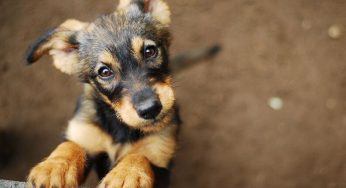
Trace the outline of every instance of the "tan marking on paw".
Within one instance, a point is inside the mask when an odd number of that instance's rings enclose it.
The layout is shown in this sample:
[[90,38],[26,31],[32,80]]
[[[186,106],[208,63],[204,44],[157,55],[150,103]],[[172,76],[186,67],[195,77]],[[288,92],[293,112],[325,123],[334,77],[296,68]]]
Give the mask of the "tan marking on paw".
[[133,155],[128,155],[113,169],[108,173],[99,186],[99,188],[152,188],[154,181],[154,175],[152,170],[150,164],[149,160],[145,157],[141,155],[131,154]]
[[77,145],[71,142],[65,142],[58,147],[46,160],[40,163],[33,168],[30,173],[27,180],[27,187],[38,187],[53,188],[57,187],[62,188],[77,188],[79,184],[83,180],[85,160],[85,154],[83,150]]

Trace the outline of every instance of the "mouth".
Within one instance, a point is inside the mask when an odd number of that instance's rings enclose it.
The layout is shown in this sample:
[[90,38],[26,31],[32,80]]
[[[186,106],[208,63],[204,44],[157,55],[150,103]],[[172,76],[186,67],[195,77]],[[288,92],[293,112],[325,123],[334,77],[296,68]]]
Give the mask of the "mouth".
[[155,119],[147,120],[145,124],[138,129],[142,130],[144,132],[150,132],[157,131],[163,128],[167,125],[168,125],[172,118],[172,110],[169,111],[169,112],[161,114],[156,118]]
[[147,122],[145,126],[152,126],[160,123],[168,114],[169,113],[164,113],[160,114],[156,117],[152,119],[147,119],[146,122]]

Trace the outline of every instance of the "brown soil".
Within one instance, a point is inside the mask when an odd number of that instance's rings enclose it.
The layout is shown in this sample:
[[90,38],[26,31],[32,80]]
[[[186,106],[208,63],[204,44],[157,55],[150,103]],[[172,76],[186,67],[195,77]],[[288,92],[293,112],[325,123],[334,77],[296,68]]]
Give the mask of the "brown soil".
[[[180,138],[180,148],[177,154],[173,174],[173,187],[235,187],[239,188],[312,187],[346,187],[346,82],[346,10],[346,0],[303,0],[299,1],[255,0],[169,0],[173,13],[172,29],[174,36],[172,53],[219,42],[223,45],[223,50],[214,60],[186,71],[176,76],[176,91],[184,123]],[[55,70],[51,65],[49,58],[45,58],[33,66],[27,67],[22,64],[22,58],[26,48],[39,34],[71,17],[86,21],[91,20],[102,13],[111,12],[116,5],[114,0],[95,1],[91,0],[30,0],[0,0],[0,7],[0,60],[0,144],[0,178],[23,180],[32,166],[43,158],[61,141],[63,129],[73,112],[75,101],[81,90],[80,84],[76,84],[76,80]],[[275,96],[280,98],[284,101],[283,109],[276,111],[270,108],[267,103],[270,98]],[[345,31],[339,39],[331,39],[328,35],[328,28],[335,24]],[[93,181],[89,181],[89,185],[94,185]]]

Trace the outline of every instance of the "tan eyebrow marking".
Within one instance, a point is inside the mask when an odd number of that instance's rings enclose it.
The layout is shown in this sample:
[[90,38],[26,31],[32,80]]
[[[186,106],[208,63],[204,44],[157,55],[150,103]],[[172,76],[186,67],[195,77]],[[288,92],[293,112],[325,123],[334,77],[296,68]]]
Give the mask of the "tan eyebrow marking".
[[106,51],[102,52],[99,58],[100,61],[105,64],[111,67],[114,67],[118,69],[119,70],[121,70],[121,68],[120,64],[116,58],[117,57],[114,57],[109,51]]
[[138,61],[140,61],[141,57],[142,57],[141,54],[142,54],[141,52],[142,46],[143,48],[144,40],[142,38],[138,37],[134,37],[133,39],[132,37],[132,46],[133,54]]
[[150,40],[145,40],[144,42],[145,46],[147,46],[151,45],[156,46],[156,43],[154,41]]

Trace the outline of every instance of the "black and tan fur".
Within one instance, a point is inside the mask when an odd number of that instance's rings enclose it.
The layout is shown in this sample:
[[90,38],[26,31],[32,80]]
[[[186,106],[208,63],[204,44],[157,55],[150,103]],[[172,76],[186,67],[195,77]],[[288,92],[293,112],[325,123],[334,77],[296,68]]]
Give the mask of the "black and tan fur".
[[28,187],[78,187],[84,180],[90,168],[94,166],[102,180],[99,187],[152,187],[160,184],[157,171],[164,172],[168,170],[176,148],[176,138],[179,121],[178,114],[175,107],[175,100],[168,62],[168,50],[170,43],[170,34],[168,28],[170,21],[170,13],[167,4],[161,0],[121,0],[116,12],[101,16],[91,23],[86,23],[71,19],[66,21],[58,27],[46,33],[34,43],[28,52],[27,63],[32,64],[45,54],[52,55],[55,67],[65,73],[78,76],[84,84],[84,91],[79,100],[75,115],[69,122],[65,134],[67,139],[55,149],[50,156],[31,170],[28,180]]
[[[93,22],[87,23],[72,19],[67,20],[59,26],[40,37],[28,50],[27,59],[28,64],[36,62],[44,54],[52,55],[54,66],[66,74],[77,75],[84,84],[84,91],[79,99],[75,115],[69,122],[65,133],[66,141],[59,145],[47,158],[32,169],[28,177],[28,187],[78,187],[85,179],[90,169],[95,168],[101,180],[99,187],[117,188],[122,187],[166,187],[168,178],[170,165],[176,149],[176,140],[179,123],[179,116],[176,108],[169,63],[170,34],[168,29],[170,22],[170,12],[166,3],[161,0],[121,0],[116,12],[99,17]],[[214,49],[207,53],[214,53]]]

